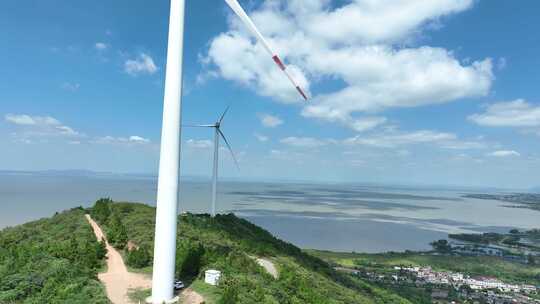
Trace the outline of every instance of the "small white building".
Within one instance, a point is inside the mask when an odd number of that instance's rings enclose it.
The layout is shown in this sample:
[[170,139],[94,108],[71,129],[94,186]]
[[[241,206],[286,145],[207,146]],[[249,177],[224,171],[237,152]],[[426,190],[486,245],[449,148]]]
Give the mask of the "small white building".
[[205,271],[205,283],[206,283],[213,286],[217,286],[221,276],[221,272],[217,270],[210,269],[210,270]]

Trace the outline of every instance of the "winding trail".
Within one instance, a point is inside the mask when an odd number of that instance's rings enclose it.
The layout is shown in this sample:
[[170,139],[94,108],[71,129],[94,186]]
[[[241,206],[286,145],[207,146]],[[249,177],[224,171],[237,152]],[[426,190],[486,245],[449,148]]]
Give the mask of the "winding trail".
[[278,279],[279,275],[278,271],[273,262],[267,259],[263,258],[257,258],[256,261],[259,265],[265,269],[274,279]]
[[[132,304],[127,295],[130,289],[150,289],[152,286],[152,280],[143,274],[130,273],[125,265],[122,255],[113,247],[109,244],[102,230],[96,222],[87,213],[86,218],[90,224],[98,240],[106,239],[107,257],[107,272],[98,274],[99,280],[103,283],[106,288],[107,295],[110,301],[114,304]],[[204,298],[199,294],[190,288],[185,288],[180,295],[181,304],[201,304],[205,302]]]
[[[98,274],[99,280],[105,285],[108,298],[110,299],[113,304],[130,304],[131,302],[127,295],[129,290],[138,288],[145,289],[150,289],[153,281],[144,275],[128,272],[121,255],[118,251],[107,242],[106,241],[107,255],[107,272]],[[92,227],[98,240],[106,239],[103,232],[97,223],[88,215],[85,216]]]

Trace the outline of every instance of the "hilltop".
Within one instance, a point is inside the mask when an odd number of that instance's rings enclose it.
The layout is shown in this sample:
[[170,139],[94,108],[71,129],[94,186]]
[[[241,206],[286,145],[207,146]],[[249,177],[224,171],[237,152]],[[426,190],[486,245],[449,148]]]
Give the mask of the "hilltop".
[[97,279],[97,273],[102,267],[106,252],[103,244],[98,242],[91,229],[84,217],[86,211],[81,208],[78,208],[56,214],[52,218],[40,220],[0,231],[0,303],[95,303],[104,304],[109,303],[103,287]]
[[[361,280],[337,272],[326,262],[272,236],[269,232],[232,214],[211,217],[207,215],[184,214],[179,217],[178,233],[177,276],[205,297],[206,303],[390,303],[411,303],[393,292],[373,286]],[[0,303],[109,303],[104,288],[96,278],[104,264],[103,244],[96,241],[91,229],[83,215],[89,212],[104,229],[111,244],[122,251],[126,260],[132,271],[150,273],[153,247],[155,208],[143,204],[115,203],[109,200],[100,200],[93,208],[86,210],[78,208],[60,213],[51,218],[0,231]],[[224,276],[219,287],[212,287],[202,283],[203,271],[210,268],[221,270]],[[256,262],[258,257],[273,262],[279,274],[277,280]],[[147,295],[148,291],[133,291],[132,297],[138,299]]]

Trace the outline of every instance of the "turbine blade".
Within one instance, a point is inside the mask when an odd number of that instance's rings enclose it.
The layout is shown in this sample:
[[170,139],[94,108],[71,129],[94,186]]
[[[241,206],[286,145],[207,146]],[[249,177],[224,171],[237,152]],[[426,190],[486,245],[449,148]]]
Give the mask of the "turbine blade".
[[230,106],[229,104],[225,110],[219,120],[219,122],[220,124],[223,120],[228,111],[229,111]]
[[214,125],[209,125],[211,124],[203,125],[188,125],[184,124],[181,126],[186,127],[204,127],[202,128],[206,127],[210,128],[211,127],[217,127]]
[[273,60],[278,66],[285,74],[296,89],[305,100],[308,101],[308,97],[292,76],[288,71],[287,68],[276,52],[274,52],[264,37],[257,28],[251,19],[240,5],[237,0],[224,0],[229,6],[242,21],[245,25],[258,40],[272,57]]
[[222,132],[218,127],[217,130],[219,134],[220,134],[224,141],[231,154],[234,161],[238,169],[240,169],[238,162],[232,149],[228,141]]

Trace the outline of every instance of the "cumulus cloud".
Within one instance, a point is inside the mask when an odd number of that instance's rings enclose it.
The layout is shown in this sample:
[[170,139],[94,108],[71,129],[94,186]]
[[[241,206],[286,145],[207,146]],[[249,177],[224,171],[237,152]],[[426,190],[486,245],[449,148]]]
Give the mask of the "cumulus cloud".
[[200,140],[190,139],[186,141],[187,147],[191,149],[208,149],[213,147],[213,142],[210,140]]
[[94,47],[98,50],[101,51],[105,50],[109,48],[109,45],[103,42],[97,42]]
[[[337,81],[343,84],[340,88],[317,95],[302,110],[303,116],[339,123],[358,131],[364,131],[376,128],[387,121],[384,117],[372,114],[389,108],[412,107],[448,102],[467,97],[484,96],[489,93],[494,78],[492,61],[488,58],[467,63],[459,61],[450,50],[428,46],[403,47],[412,39],[427,28],[428,23],[439,22],[442,17],[469,9],[473,4],[474,0],[407,0],[391,1],[355,0],[338,7],[333,6],[330,0],[278,0],[272,1],[268,0],[250,14],[269,42],[285,59],[294,75],[307,90],[316,82]],[[301,102],[297,94],[273,63],[260,44],[253,39],[236,18],[231,18],[228,31],[220,34],[211,41],[205,64],[208,68],[213,67],[221,77],[249,87],[262,96],[270,96],[282,102]]]
[[281,143],[294,147],[303,148],[314,148],[323,146],[328,144],[328,142],[327,141],[314,138],[310,137],[288,137],[280,140]]
[[17,126],[22,129],[14,134],[20,141],[25,142],[31,141],[30,138],[37,137],[60,137],[58,136],[74,137],[81,136],[81,134],[70,127],[63,124],[58,120],[49,116],[35,116],[24,114],[7,114],[5,117],[5,121]]
[[127,60],[124,65],[124,71],[130,75],[135,76],[142,74],[152,74],[156,73],[158,69],[153,60],[148,54],[142,53],[136,58]]
[[139,145],[140,144],[147,144],[151,142],[150,140],[140,136],[119,137],[109,136],[105,136],[103,137],[99,137],[91,141],[91,143],[100,144],[131,144],[131,145],[135,144]]
[[50,142],[51,139],[60,139],[66,143],[73,145],[86,144],[113,144],[136,145],[143,145],[151,143],[150,139],[145,138],[141,136],[135,135],[124,137],[105,136],[99,137],[90,137],[64,124],[56,118],[49,116],[35,116],[24,114],[6,114],[5,121],[17,127],[17,131],[11,134],[16,142],[26,143],[45,142]]
[[254,135],[256,139],[260,142],[267,142],[269,139],[269,137],[261,134],[255,133]]
[[480,114],[476,114],[469,116],[469,120],[481,126],[496,127],[516,127],[521,128],[540,127],[540,106],[531,104],[522,99],[512,101],[495,103],[487,107],[484,113]]
[[149,139],[138,136],[130,136],[129,139],[130,142],[139,143],[149,143],[150,141]]
[[489,156],[498,157],[518,157],[522,155],[519,152],[511,150],[499,150],[501,151],[496,151],[488,154]]
[[311,137],[287,137],[280,140],[281,143],[292,147],[313,148],[329,145],[360,146],[364,146],[376,148],[397,149],[396,152],[399,156],[407,155],[411,152],[402,148],[406,146],[421,145],[432,145],[443,149],[456,150],[469,150],[488,149],[490,145],[481,139],[471,140],[472,141],[460,139],[456,134],[429,130],[422,130],[406,132],[391,128],[387,128],[383,131],[371,132],[368,134],[362,134],[343,139],[336,139],[330,138],[322,139]]
[[350,145],[362,145],[383,148],[392,148],[404,145],[432,143],[445,144],[456,142],[458,139],[456,135],[451,133],[437,132],[429,130],[419,130],[421,131],[407,132],[390,132],[367,136],[360,135],[346,139],[343,143]]
[[80,85],[81,84],[77,83],[66,82],[61,85],[62,89],[69,91],[74,92],[78,91],[80,89]]
[[4,117],[6,121],[17,125],[32,126],[57,126],[62,124],[58,120],[52,117],[48,116],[32,116],[24,114],[8,114]]
[[278,117],[273,115],[263,113],[258,115],[262,125],[265,127],[270,128],[274,128],[284,123],[283,120]]

